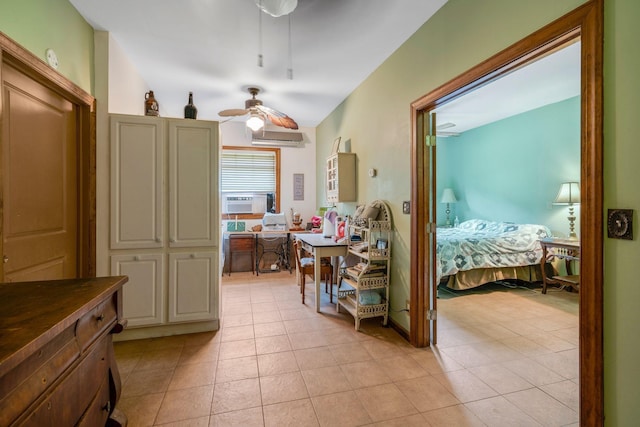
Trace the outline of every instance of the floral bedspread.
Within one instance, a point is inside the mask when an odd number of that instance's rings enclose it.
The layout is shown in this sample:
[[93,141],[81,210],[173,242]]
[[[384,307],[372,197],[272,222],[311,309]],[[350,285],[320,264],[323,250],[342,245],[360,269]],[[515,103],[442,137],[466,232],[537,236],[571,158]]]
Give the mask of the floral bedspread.
[[437,281],[439,282],[442,277],[455,274],[459,271],[464,271],[479,268],[512,267],[529,265],[539,263],[542,256],[542,250],[538,240],[545,237],[551,237],[551,230],[546,226],[534,224],[520,224],[473,219],[463,222],[456,228],[438,228],[436,249],[437,255]]

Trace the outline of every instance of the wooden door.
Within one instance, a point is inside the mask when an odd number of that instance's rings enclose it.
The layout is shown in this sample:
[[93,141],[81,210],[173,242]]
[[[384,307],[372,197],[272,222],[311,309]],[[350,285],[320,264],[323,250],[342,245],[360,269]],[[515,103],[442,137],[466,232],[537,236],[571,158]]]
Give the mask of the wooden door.
[[78,214],[78,149],[76,108],[73,103],[5,63],[2,68],[3,111],[2,138],[2,186],[3,208],[2,212],[4,269],[3,281],[47,280],[76,277],[78,273],[78,244],[77,240]]

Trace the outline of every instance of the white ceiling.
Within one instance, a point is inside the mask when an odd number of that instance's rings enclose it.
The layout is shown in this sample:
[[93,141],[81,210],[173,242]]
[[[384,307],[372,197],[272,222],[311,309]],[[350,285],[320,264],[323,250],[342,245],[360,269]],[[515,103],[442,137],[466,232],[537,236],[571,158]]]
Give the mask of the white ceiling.
[[218,112],[225,109],[244,108],[244,102],[249,96],[247,86],[257,86],[263,89],[259,97],[265,105],[288,114],[302,126],[316,126],[366,78],[444,4],[447,0],[299,0],[297,9],[291,14],[293,80],[287,79],[288,57],[288,17],[275,18],[262,13],[262,40],[263,68],[257,66],[260,35],[258,28],[260,12],[253,0],[71,0],[69,1],[96,30],[108,31],[128,56],[158,100],[163,116],[182,117],[189,90],[193,92],[199,119],[220,120]]
[[448,133],[459,133],[546,105],[562,101],[580,95],[580,43],[577,42],[542,58],[470,93],[454,100],[436,109],[436,122],[444,137]]
[[[384,0],[298,0],[298,6],[291,15],[293,80],[287,79],[288,57],[288,16],[275,18],[260,12],[254,0],[69,0],[95,29],[108,31],[129,57],[160,103],[162,116],[182,117],[188,92],[192,90],[200,119],[225,120],[216,114],[221,110],[244,107],[244,101],[250,97],[246,87],[256,86],[262,89],[259,97],[266,105],[288,114],[302,126],[316,126],[365,79],[444,4],[447,0],[402,0],[402,8],[397,2]],[[578,95],[580,91],[580,43],[575,43],[437,109],[439,124],[454,123],[443,132],[460,133],[488,123]],[[263,67],[258,67],[257,58],[260,48],[259,18],[262,17],[262,41]]]

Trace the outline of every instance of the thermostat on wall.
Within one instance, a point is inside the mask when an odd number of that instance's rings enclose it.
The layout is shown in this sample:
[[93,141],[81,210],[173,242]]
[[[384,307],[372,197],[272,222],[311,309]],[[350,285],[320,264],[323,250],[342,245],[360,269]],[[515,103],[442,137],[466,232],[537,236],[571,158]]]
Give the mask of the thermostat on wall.
[[59,64],[57,56],[54,50],[50,48],[48,48],[45,52],[46,60],[47,62],[52,68],[57,69]]

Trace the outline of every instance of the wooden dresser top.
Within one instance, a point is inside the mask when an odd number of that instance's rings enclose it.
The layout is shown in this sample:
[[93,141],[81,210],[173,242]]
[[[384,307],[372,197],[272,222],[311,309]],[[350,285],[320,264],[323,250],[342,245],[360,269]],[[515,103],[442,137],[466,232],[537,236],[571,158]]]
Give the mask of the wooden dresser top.
[[97,302],[107,299],[121,288],[127,280],[126,276],[30,282],[0,283],[0,378],[7,372],[16,366],[27,357],[74,323],[93,308]]

